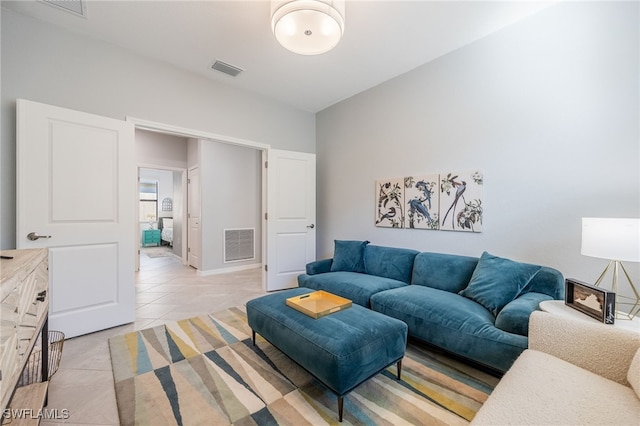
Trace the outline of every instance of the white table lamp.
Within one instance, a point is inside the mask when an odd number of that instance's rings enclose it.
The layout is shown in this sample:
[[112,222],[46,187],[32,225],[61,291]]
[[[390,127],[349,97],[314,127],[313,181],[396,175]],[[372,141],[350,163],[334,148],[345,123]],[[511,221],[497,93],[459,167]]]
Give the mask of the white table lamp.
[[[640,218],[582,218],[582,236],[581,255],[606,259],[611,260],[594,285],[599,286],[609,269],[613,269],[612,290],[616,295],[617,318],[625,319],[622,315],[631,319],[640,313],[640,294],[633,283],[622,261],[633,262],[640,262]],[[621,296],[618,289],[618,280],[619,270],[623,271],[635,297]],[[628,314],[620,311],[621,305],[631,306]]]

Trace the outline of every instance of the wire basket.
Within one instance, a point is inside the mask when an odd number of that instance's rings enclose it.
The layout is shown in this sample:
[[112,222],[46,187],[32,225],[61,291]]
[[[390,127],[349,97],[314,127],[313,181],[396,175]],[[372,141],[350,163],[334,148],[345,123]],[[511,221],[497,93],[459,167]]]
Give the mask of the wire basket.
[[[49,348],[48,346],[48,381],[57,372],[61,359],[64,341],[65,336],[63,332],[50,330],[48,333]],[[17,387],[25,386],[42,381],[42,354],[40,349],[34,349],[30,355],[29,359],[26,364],[19,380]]]

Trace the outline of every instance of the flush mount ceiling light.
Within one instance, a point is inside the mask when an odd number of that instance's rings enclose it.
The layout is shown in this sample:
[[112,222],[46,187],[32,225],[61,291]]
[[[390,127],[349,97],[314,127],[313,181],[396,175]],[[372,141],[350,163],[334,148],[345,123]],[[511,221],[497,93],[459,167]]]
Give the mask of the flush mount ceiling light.
[[339,42],[344,31],[345,0],[271,0],[272,29],[276,38],[281,45],[292,52],[304,55],[315,55],[324,53],[334,48]]

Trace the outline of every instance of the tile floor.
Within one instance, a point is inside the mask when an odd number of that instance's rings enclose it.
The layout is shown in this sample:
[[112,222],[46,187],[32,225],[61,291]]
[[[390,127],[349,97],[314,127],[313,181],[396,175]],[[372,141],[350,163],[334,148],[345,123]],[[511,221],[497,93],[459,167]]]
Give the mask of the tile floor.
[[57,424],[76,425],[119,425],[108,343],[108,338],[139,329],[149,328],[167,322],[243,305],[249,300],[263,294],[261,267],[245,271],[204,277],[198,275],[195,269],[183,266],[177,258],[172,256],[150,258],[143,249],[140,260],[140,272],[136,273],[137,309],[134,323],[71,339],[65,341],[59,369],[50,382],[48,409],[62,417],[64,410],[68,410],[69,419],[43,420],[40,424],[46,426]]

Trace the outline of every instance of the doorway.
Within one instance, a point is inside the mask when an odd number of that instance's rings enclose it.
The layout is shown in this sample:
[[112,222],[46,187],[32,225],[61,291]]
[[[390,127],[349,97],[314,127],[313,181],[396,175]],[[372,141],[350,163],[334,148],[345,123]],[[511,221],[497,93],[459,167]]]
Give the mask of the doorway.
[[139,252],[153,258],[171,256],[179,258],[182,264],[186,264],[186,250],[188,234],[185,233],[186,223],[184,211],[185,199],[184,180],[185,170],[179,169],[155,168],[138,167],[138,233],[136,237],[139,244]]
[[[265,144],[133,118],[127,117],[137,130],[144,130],[188,138],[189,144],[194,140],[197,150],[189,150],[189,168],[195,156],[198,167],[201,185],[207,184],[208,188],[200,187],[201,210],[200,233],[201,240],[200,261],[203,269],[197,272],[202,275],[222,273],[263,266],[262,285],[266,291],[297,286],[295,275],[305,272],[305,264],[315,259],[315,204],[311,202],[315,197],[315,154],[307,154],[304,159],[291,157],[284,163],[278,159],[291,156],[285,151],[278,151]],[[218,238],[223,234],[218,221],[210,216],[212,212],[224,211],[226,214],[245,211],[237,206],[238,194],[250,197],[257,193],[260,206],[255,235],[261,238],[256,245],[261,251],[251,260],[254,264],[239,263],[231,267],[227,264],[210,266],[210,261],[221,262],[224,256],[218,256],[213,252],[224,250]],[[235,190],[235,198],[228,204],[216,204],[218,194],[227,189],[227,183],[235,180],[216,177],[209,172],[216,170],[207,160],[215,149],[220,146],[246,148],[253,152],[258,163],[257,170],[261,188],[250,192],[245,186]],[[284,240],[290,240],[305,248],[305,255],[286,260],[278,254]],[[277,221],[281,218],[276,212],[284,212],[280,205],[294,208],[289,212],[296,214],[295,220],[289,223],[288,231],[280,237]],[[305,190],[293,192],[296,197],[306,199],[306,203],[299,203],[288,199],[290,182],[309,182]],[[228,167],[232,163],[228,161],[222,165]],[[239,176],[241,180],[246,181],[246,176]],[[267,174],[271,177],[267,186]],[[287,238],[293,234],[297,238]]]
[[[136,238],[144,246],[145,234],[163,234],[165,227],[161,224],[167,219],[161,216],[173,217],[175,255],[180,257],[183,264],[191,266],[198,270],[199,275],[209,275],[262,267],[263,261],[264,195],[262,150],[258,147],[209,138],[190,137],[186,134],[164,133],[166,129],[158,128],[152,131],[136,128],[136,152],[141,178],[139,185],[151,184],[152,193],[157,183],[158,196],[151,196],[157,203],[157,210],[152,209],[152,220],[139,216],[139,230]],[[182,185],[178,186],[178,178],[174,190],[174,208],[170,215],[161,212],[161,201],[167,194],[163,194],[162,173],[177,168],[163,166],[169,162],[182,166]],[[227,254],[235,242],[226,238],[229,230],[250,229],[255,230],[251,243],[253,256],[245,257],[234,257]],[[178,221],[178,199],[183,199],[183,213]],[[160,243],[156,240],[150,243],[151,248],[168,244],[162,237]],[[182,256],[178,246],[179,235],[183,235]],[[177,234],[181,224],[183,232]]]
[[188,161],[188,142],[187,138],[166,133],[149,131],[135,128],[135,158],[137,165],[137,184],[136,198],[137,208],[135,240],[138,244],[136,260],[136,270],[140,270],[140,249],[156,247],[164,250],[155,250],[157,256],[169,254],[179,258],[182,264],[186,264],[186,250],[187,238],[184,212],[187,198],[186,189],[186,172]]

